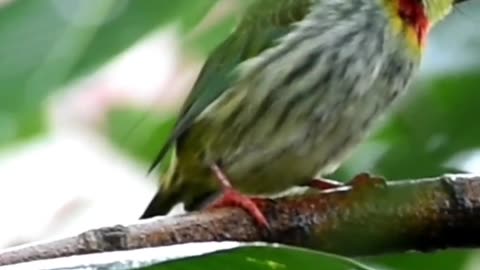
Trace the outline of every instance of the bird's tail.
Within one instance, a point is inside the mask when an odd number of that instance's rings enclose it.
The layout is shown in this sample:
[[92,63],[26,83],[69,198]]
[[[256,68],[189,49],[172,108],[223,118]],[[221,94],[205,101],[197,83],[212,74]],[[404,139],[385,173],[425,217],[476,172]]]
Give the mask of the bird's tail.
[[165,215],[178,203],[182,201],[180,190],[167,191],[161,187],[160,188],[155,195],[144,212],[139,219],[144,219],[152,217],[161,215]]
[[185,181],[180,175],[174,159],[159,189],[140,218],[140,219],[144,219],[156,216],[164,215],[168,214],[175,205],[183,202],[185,210],[189,211],[198,210],[202,208],[209,203],[209,201],[213,198],[216,192],[213,190],[204,186],[191,186],[196,183],[194,182]]
[[152,217],[161,215],[165,215],[177,204],[183,201],[184,194],[182,192],[182,182],[179,178],[178,169],[175,156],[173,156],[167,172],[161,182],[160,188],[159,189],[140,218],[140,219],[144,219]]

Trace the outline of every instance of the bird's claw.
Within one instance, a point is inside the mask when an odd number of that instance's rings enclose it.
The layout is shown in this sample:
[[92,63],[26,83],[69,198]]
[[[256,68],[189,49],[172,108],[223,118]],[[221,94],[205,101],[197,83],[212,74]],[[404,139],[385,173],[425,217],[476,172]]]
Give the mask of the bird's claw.
[[268,228],[269,224],[263,213],[260,210],[257,204],[258,199],[249,197],[240,193],[232,188],[225,188],[220,198],[214,201],[208,208],[236,207],[239,207],[243,209],[257,222],[263,227]]
[[220,198],[214,201],[208,208],[235,207],[239,207],[243,209],[258,223],[265,228],[269,228],[269,224],[267,220],[259,208],[258,203],[262,200],[257,198],[251,198],[239,192],[233,188],[230,181],[226,175],[221,168],[217,164],[213,164],[211,168],[222,190],[222,194]]
[[383,177],[377,176],[373,176],[367,173],[360,173],[347,183],[349,185],[355,190],[359,189],[372,188],[382,188],[386,187],[386,181]]

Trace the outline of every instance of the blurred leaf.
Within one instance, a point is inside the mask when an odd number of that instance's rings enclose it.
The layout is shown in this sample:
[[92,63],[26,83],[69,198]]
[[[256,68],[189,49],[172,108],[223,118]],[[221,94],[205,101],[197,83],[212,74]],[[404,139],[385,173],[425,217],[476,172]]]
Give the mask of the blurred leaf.
[[153,0],[131,1],[122,0],[116,2],[115,6],[124,4],[124,10],[114,18],[98,28],[95,38],[85,49],[88,53],[88,57],[83,57],[77,64],[71,75],[74,76],[83,73],[95,67],[131,46],[134,42],[143,37],[148,33],[162,25],[178,20],[181,26],[183,31],[188,31],[199,22],[217,0],[199,0],[195,1],[185,0],[177,0],[173,1],[165,0]]
[[315,270],[323,269],[328,270],[359,270],[372,269],[353,260],[346,258],[334,255],[306,250],[286,247],[243,247],[224,251],[222,251],[201,256],[171,261],[159,264],[151,267],[141,268],[145,270],[176,269],[197,269],[222,270],[226,269],[275,270],[286,270],[290,269]]
[[356,164],[361,163],[365,167],[359,170],[367,169],[373,173],[383,175],[390,179],[400,179],[426,177],[458,171],[462,169],[453,167],[447,163],[454,157],[462,153],[475,149],[480,150],[480,125],[478,125],[475,117],[480,114],[480,107],[478,103],[480,96],[477,86],[480,82],[480,75],[477,71],[465,74],[457,74],[435,78],[429,78],[429,84],[417,87],[411,91],[412,93],[391,117],[386,125],[368,142],[372,145],[383,144],[386,151],[380,155],[378,160],[372,159],[370,164],[365,164],[365,161],[374,150],[369,148],[367,142],[355,154],[349,162],[345,163],[342,170],[335,175],[341,179],[347,179],[359,171],[353,172],[347,169],[351,167],[358,168]]
[[207,55],[218,45],[219,45],[234,28],[236,24],[236,18],[233,16],[228,16],[200,35],[185,40],[184,42],[186,47],[192,49],[197,52],[203,55]]
[[8,113],[4,113],[0,114],[0,145],[5,145],[9,144],[10,146],[13,141],[30,139],[43,132],[47,129],[47,124],[46,113],[41,110],[39,111],[26,111],[22,113],[15,115]]
[[465,263],[472,253],[472,252],[457,250],[439,251],[432,253],[411,253],[379,256],[361,260],[362,261],[371,265],[379,266],[379,269],[385,268],[391,270],[400,270],[423,269],[450,270],[459,269],[464,269]]
[[[164,0],[104,0],[100,1],[92,0],[77,1],[73,0],[20,0],[12,3],[0,9],[0,84],[0,119],[18,126],[30,123],[43,123],[37,116],[42,109],[42,102],[54,91],[70,81],[91,72],[129,47],[138,40],[162,25],[177,20],[181,23],[182,29],[187,30],[196,24],[215,2],[215,0],[178,0],[174,1]],[[35,121],[22,121],[24,115],[34,116]],[[17,130],[40,130],[32,127],[21,128]],[[16,139],[21,134],[14,134]]]
[[[175,118],[171,116],[160,117],[152,111],[141,111],[137,109],[129,108],[119,108],[109,112],[107,122],[106,132],[109,136],[114,144],[118,146],[131,156],[146,163],[152,162],[167,139],[171,132],[175,123]],[[167,164],[162,165],[166,166]]]
[[[234,3],[235,12],[231,12],[225,16],[221,18],[217,18],[216,24],[210,25],[205,29],[201,28],[200,35],[198,32],[194,32],[192,35],[187,37],[184,41],[185,47],[203,55],[207,55],[229,35],[235,28],[241,15],[250,4],[256,0],[243,0]],[[230,1],[224,1],[227,3]]]
[[404,106],[402,111],[393,117],[386,128],[384,133],[378,137],[382,140],[394,139],[389,150],[376,166],[379,172],[396,178],[417,177],[426,177],[451,172],[446,163],[453,157],[462,152],[480,147],[480,125],[475,124],[471,116],[480,115],[480,108],[477,104],[480,99],[480,93],[476,87],[480,82],[479,74],[475,73],[442,77],[435,80],[428,86],[423,89],[416,89],[422,92],[411,98],[409,103]]

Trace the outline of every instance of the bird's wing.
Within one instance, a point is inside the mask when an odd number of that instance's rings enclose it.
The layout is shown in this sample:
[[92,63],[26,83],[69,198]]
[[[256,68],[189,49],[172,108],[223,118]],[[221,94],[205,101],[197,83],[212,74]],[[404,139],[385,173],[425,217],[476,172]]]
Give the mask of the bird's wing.
[[181,110],[179,118],[171,135],[160,151],[150,168],[149,172],[153,170],[162,160],[176,140],[191,126],[197,116],[210,104],[224,92],[228,89],[235,77],[234,70],[241,63],[257,55],[274,44],[279,39],[288,32],[293,23],[300,21],[308,14],[312,0],[258,0],[246,10],[244,18],[233,34],[228,37],[221,45],[216,48],[207,60]]

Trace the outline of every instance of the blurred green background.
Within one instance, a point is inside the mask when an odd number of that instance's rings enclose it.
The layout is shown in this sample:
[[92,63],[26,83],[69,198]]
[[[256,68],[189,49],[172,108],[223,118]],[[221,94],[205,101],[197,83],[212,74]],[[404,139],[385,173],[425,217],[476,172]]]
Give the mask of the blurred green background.
[[[178,107],[189,90],[206,56],[232,29],[240,12],[249,0],[82,0],[17,0],[0,2],[0,214],[3,222],[0,226],[0,246],[7,246],[80,231],[95,226],[135,219],[155,192],[156,177],[146,177],[146,170],[169,133]],[[473,1],[459,7],[446,21],[434,29],[419,77],[408,96],[386,119],[375,135],[361,146],[350,160],[332,177],[345,180],[359,172],[366,171],[382,175],[392,180],[433,176],[448,172],[480,172],[480,90],[480,33],[477,26],[480,22],[480,3]],[[379,269],[479,269],[480,265],[473,251],[448,251],[432,254],[406,254],[385,256],[362,260]],[[33,217],[37,224],[29,222]]]

